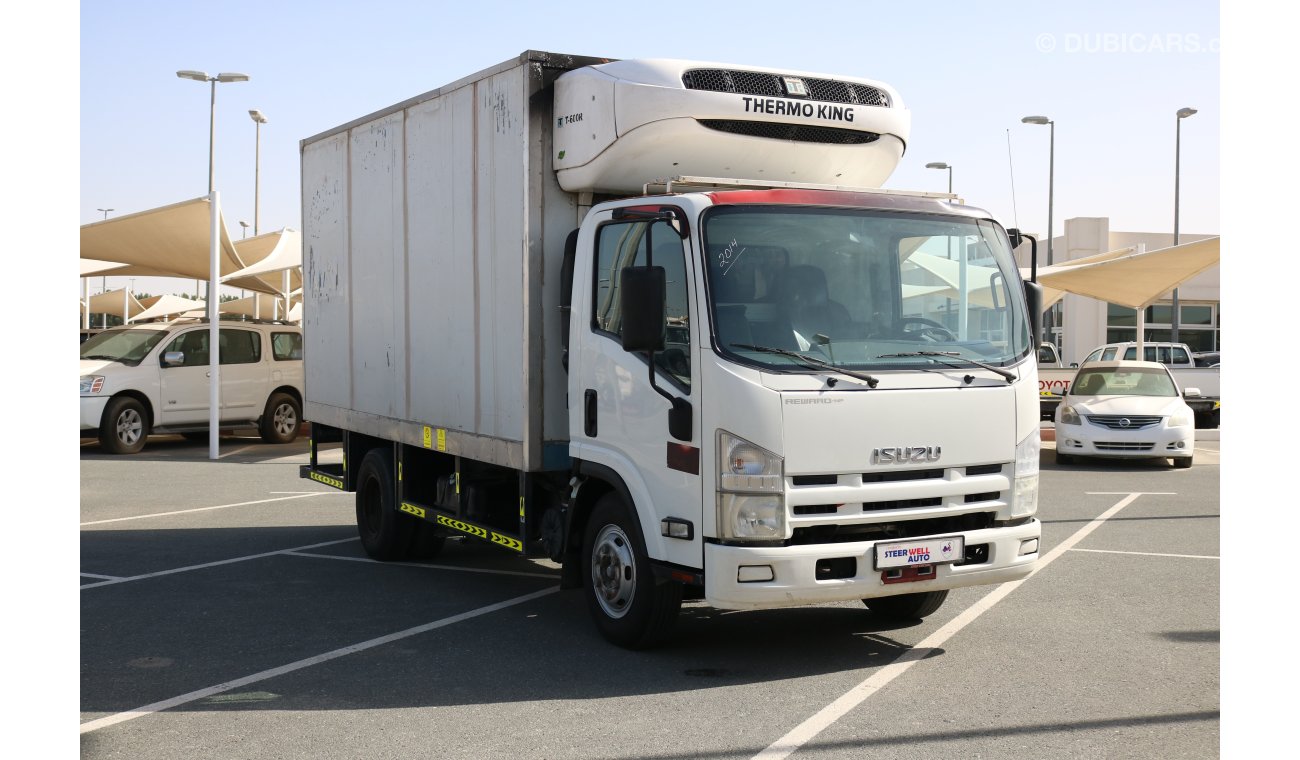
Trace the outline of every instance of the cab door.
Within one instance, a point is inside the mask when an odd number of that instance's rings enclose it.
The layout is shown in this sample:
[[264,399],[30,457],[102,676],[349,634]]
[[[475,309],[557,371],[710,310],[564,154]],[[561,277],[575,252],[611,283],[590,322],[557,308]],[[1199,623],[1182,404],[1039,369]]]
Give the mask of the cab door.
[[[165,426],[204,424],[208,422],[209,398],[209,330],[204,326],[182,332],[167,344],[160,355],[160,403],[158,424]],[[161,360],[166,354],[180,352],[183,356],[182,364],[169,366]]]
[[[613,221],[608,213],[576,255],[588,258],[587,266],[575,270],[591,272],[589,282],[574,282],[576,316],[572,324],[579,343],[570,389],[570,437],[579,458],[611,468],[622,477],[632,496],[650,557],[690,567],[702,567],[702,491],[700,469],[702,392],[697,382],[699,331],[692,310],[694,287],[689,245],[665,221]],[[620,272],[628,266],[663,266],[666,274],[666,349],[654,354],[656,384],[673,396],[685,400],[692,408],[689,438],[678,439],[669,432],[669,401],[650,386],[648,354],[627,352],[621,347]],[[662,537],[661,520],[689,521],[691,539]]]
[[221,422],[246,421],[260,416],[269,394],[270,363],[263,360],[264,347],[261,333],[253,329],[230,327],[221,327],[220,340]]

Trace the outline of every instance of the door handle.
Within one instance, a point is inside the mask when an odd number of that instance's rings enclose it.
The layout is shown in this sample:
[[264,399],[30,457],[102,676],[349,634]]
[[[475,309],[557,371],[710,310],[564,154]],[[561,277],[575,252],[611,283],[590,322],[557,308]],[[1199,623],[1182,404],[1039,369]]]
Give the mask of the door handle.
[[593,389],[586,389],[584,395],[584,432],[587,437],[592,438],[597,437],[597,392]]

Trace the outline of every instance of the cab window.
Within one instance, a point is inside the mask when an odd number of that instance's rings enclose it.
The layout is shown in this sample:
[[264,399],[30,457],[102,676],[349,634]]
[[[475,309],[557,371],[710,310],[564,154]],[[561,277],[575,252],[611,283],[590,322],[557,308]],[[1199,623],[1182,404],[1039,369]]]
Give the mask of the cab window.
[[258,332],[249,330],[221,328],[220,333],[220,365],[258,363],[261,359],[261,337]]
[[209,350],[209,333],[207,329],[186,331],[175,338],[164,348],[163,357],[168,353],[179,352],[183,354],[183,361],[179,364],[172,364],[171,367],[182,366],[205,366],[210,363]]
[[297,360],[302,360],[302,334],[295,332],[274,332],[271,338],[273,357],[276,361]]
[[619,285],[621,272],[625,267],[646,265],[647,237],[653,243],[652,265],[665,268],[666,277],[666,348],[654,354],[656,366],[689,392],[691,380],[690,320],[687,285],[687,273],[683,241],[667,223],[661,221],[651,222],[607,223],[598,230],[593,304],[592,329],[619,339],[622,332]]

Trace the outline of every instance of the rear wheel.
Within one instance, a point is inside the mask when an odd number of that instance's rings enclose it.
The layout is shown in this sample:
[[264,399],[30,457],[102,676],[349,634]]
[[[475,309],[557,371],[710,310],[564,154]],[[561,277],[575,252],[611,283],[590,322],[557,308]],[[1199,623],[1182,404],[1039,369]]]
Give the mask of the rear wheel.
[[143,449],[148,432],[147,415],[141,402],[129,396],[121,396],[110,401],[106,407],[100,425],[99,439],[102,447],[110,453],[120,455],[137,453]]
[[863,602],[872,613],[893,621],[907,621],[925,618],[938,610],[948,595],[948,590],[937,591],[864,599]]
[[406,518],[396,510],[393,466],[391,454],[386,449],[374,449],[365,455],[358,471],[358,484],[356,492],[356,519],[363,548],[370,557],[384,561],[402,560],[408,555],[414,536],[416,524]]
[[662,641],[670,632],[680,611],[682,592],[681,583],[656,581],[639,529],[630,510],[618,495],[610,492],[597,502],[586,528],[583,549],[583,579],[589,610],[597,627],[606,639],[620,646],[632,649],[648,648]]
[[272,393],[268,400],[259,425],[260,436],[265,442],[280,444],[289,443],[295,440],[301,427],[301,408],[297,400],[288,394],[281,392]]

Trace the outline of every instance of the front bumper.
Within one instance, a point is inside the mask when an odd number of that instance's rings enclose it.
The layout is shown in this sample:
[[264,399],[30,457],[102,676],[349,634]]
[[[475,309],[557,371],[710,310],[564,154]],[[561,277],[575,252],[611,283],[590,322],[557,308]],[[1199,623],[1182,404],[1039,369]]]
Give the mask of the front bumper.
[[104,409],[108,401],[108,397],[95,395],[97,396],[80,396],[80,430],[85,431],[99,429]]
[[1162,426],[1139,430],[1115,430],[1085,422],[1081,425],[1070,425],[1056,424],[1056,445],[1058,454],[1077,456],[1125,458],[1186,457],[1192,456],[1194,445],[1194,426]]
[[[1025,578],[1031,571],[1039,553],[1019,554],[1024,541],[1040,538],[1041,526],[1037,519],[1020,526],[962,532],[966,547],[988,544],[988,561],[965,565],[937,564],[935,579],[903,583],[885,583],[874,565],[875,541],[776,547],[749,547],[705,544],[705,594],[707,604],[720,609],[745,609],[783,607],[854,600],[900,594],[928,592],[969,586],[1002,583]],[[855,558],[857,570],[852,577],[817,580],[816,569],[819,560]],[[767,566],[772,570],[772,581],[739,582],[740,567]]]

